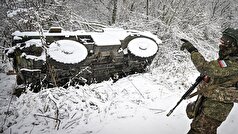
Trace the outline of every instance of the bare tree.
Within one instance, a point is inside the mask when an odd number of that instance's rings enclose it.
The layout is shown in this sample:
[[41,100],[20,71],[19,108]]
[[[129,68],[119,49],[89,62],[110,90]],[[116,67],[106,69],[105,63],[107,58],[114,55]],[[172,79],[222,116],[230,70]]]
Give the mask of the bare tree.
[[112,24],[115,24],[117,16],[117,8],[118,10],[117,4],[118,0],[112,0],[113,5],[112,16],[112,22],[111,20]]

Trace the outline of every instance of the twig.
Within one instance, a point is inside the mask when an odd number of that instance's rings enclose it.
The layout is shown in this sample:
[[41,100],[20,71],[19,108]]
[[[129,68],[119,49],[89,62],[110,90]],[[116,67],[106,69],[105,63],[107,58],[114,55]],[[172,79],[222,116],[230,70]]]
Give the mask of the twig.
[[3,126],[5,125],[8,113],[9,113],[10,105],[12,101],[13,97],[13,95],[12,93],[9,104],[8,105],[7,111],[4,118],[3,124],[2,124],[0,132],[4,131],[3,130]]
[[140,91],[129,78],[127,78],[131,83],[134,87],[139,93],[143,98],[144,100],[145,98],[141,92]]
[[167,110],[162,110],[158,112],[153,113],[155,114],[159,114],[165,112]]
[[34,114],[34,116],[37,116],[49,118],[55,120],[60,121],[58,122],[62,122],[58,119],[53,117],[42,115],[38,114]]
[[85,71],[91,72],[90,71],[89,69],[91,68],[88,66],[84,68],[79,71],[76,75],[71,78],[70,79],[63,87],[67,85],[69,86],[70,85],[71,81],[75,79]]
[[109,88],[109,90],[110,88],[112,92],[113,91],[112,87],[107,83],[106,84]]
[[48,116],[38,114],[34,114],[34,116],[44,117],[55,120],[60,123],[57,125],[57,131],[59,128],[59,124],[60,126],[61,120],[60,119]]
[[51,78],[55,87],[58,87],[56,81],[56,79],[55,76],[56,78],[55,73],[53,67],[54,66],[51,66],[49,62],[46,60],[46,63],[48,67]]
[[83,113],[81,116],[70,121],[63,126],[62,129],[67,129],[75,123],[76,123],[76,121],[81,119],[83,117]]
[[36,23],[39,29],[40,39],[43,46],[44,51],[46,56],[46,64],[48,68],[51,78],[55,87],[57,87],[57,85],[55,77],[52,66],[50,64],[48,60],[47,59],[48,52],[47,51],[47,47],[48,47],[46,43],[46,37],[44,36],[44,32],[42,26],[40,24],[40,17],[38,13],[39,12],[35,12],[35,14],[34,14],[36,18],[37,22]]
[[33,130],[35,125],[33,123],[33,126],[31,130],[30,129],[30,134],[31,134]]
[[[59,110],[56,102],[50,97],[48,98],[51,100],[52,100],[56,107],[56,118],[54,119],[58,119],[56,121],[56,126],[55,126],[57,129],[58,131],[60,124],[60,120],[58,118],[59,114]],[[58,122],[59,120],[59,124]]]

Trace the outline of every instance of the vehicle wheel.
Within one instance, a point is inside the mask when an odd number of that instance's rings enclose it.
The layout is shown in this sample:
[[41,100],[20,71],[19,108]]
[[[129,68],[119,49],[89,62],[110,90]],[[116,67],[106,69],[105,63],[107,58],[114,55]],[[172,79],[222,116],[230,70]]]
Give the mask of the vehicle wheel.
[[142,37],[138,37],[133,39],[129,42],[127,47],[130,52],[134,55],[138,57],[145,58],[151,57],[155,55],[156,54],[158,50],[158,46],[156,42],[149,38]]
[[82,44],[78,42],[71,40],[59,40],[50,44],[48,50],[48,54],[50,58],[56,62],[60,63],[63,65],[71,65],[80,63],[84,60],[85,60],[88,54],[87,48]]

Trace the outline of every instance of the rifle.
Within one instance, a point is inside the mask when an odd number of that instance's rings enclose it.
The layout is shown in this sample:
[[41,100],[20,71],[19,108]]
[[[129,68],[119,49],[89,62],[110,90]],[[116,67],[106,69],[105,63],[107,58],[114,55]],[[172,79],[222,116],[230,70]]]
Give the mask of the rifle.
[[203,80],[206,75],[200,74],[200,76],[198,76],[195,82],[185,93],[177,103],[174,108],[172,108],[166,116],[170,116],[170,115],[175,109],[182,101],[183,100],[187,99],[188,96],[189,98],[189,96],[199,83]]

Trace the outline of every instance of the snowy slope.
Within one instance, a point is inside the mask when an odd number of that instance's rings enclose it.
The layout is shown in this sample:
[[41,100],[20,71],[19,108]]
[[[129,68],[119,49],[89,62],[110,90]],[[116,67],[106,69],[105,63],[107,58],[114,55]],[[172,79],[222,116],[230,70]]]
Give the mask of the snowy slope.
[[[78,85],[73,87],[66,88],[57,88],[45,89],[38,93],[33,93],[29,91],[18,98],[14,97],[11,102],[11,95],[12,89],[15,85],[15,77],[6,75],[2,73],[0,75],[1,102],[0,117],[1,129],[6,133],[16,133],[53,134],[63,134],[67,133],[74,134],[176,134],[185,134],[189,129],[189,125],[191,121],[186,117],[185,110],[187,104],[195,99],[186,100],[181,103],[170,117],[165,116],[191,85],[199,74],[196,70],[191,61],[188,53],[177,50],[178,48],[170,47],[174,44],[168,44],[160,45],[158,54],[153,63],[148,69],[147,73],[131,75],[121,79],[114,83],[111,81],[106,81],[96,84],[82,86]],[[238,107],[236,103],[235,106],[226,121],[218,128],[218,134],[233,134],[238,132],[237,124],[238,122],[238,116],[235,115],[238,111]],[[215,55],[213,51],[200,46],[199,50],[204,49],[203,54],[204,52],[208,58],[210,53]]]
[[[169,110],[175,105],[187,88],[194,80],[196,76],[192,75],[193,73],[197,74],[195,70],[187,76],[191,78],[180,78],[177,76],[173,77],[169,76],[172,72],[161,72],[161,67],[144,74],[137,74],[121,79],[115,83],[108,81],[102,83],[81,87],[83,86],[69,87],[68,89],[58,88],[44,90],[37,94],[29,92],[23,95],[19,98],[13,100],[7,120],[3,126],[6,133],[51,133],[62,133],[83,134],[87,133],[98,134],[155,134],[159,133],[164,134],[185,133],[188,131],[191,120],[188,119],[185,114],[185,110],[186,104],[193,100],[187,100],[181,103],[181,104],[170,117],[165,116]],[[10,100],[10,95],[7,90],[11,90],[14,85],[13,77],[1,73],[1,88],[3,91],[1,95],[1,103],[5,102],[5,106],[2,106],[1,113],[1,118],[5,117],[3,113],[7,111],[7,104]],[[238,118],[235,114],[237,111],[237,106],[235,106],[232,112],[227,119],[218,130],[219,134],[232,134],[238,131],[236,126]],[[7,129],[6,125],[11,125],[11,127]],[[60,123],[56,120],[52,118],[58,118]],[[180,83],[185,83],[182,87]],[[7,99],[3,100],[3,95]],[[3,120],[1,120],[1,124],[3,124]]]

